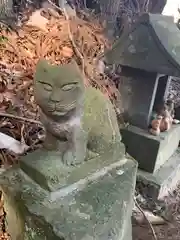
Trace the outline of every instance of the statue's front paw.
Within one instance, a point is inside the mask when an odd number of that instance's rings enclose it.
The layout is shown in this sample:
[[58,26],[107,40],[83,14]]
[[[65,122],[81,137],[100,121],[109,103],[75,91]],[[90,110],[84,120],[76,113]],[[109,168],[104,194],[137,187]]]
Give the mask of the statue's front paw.
[[70,150],[66,151],[65,152],[63,156],[63,163],[66,165],[73,165],[74,161],[74,156],[72,152],[73,151],[68,151]]
[[99,154],[94,152],[90,150],[88,150],[86,154],[86,161],[97,157],[99,156]]
[[73,154],[73,151],[69,150],[65,151],[65,152],[63,156],[63,163],[67,165],[76,165],[81,163],[82,162],[81,159],[74,155],[76,154]]

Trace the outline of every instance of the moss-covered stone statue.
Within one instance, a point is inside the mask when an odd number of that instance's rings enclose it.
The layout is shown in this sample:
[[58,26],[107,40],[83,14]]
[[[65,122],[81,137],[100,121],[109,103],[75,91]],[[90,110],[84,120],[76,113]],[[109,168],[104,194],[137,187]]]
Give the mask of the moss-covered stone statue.
[[[75,62],[59,66],[52,65],[44,60],[40,60],[37,65],[34,80],[34,90],[35,98],[41,110],[41,119],[46,131],[46,137],[44,143],[44,148],[29,153],[20,159],[19,164],[0,175],[0,187],[6,200],[8,217],[8,228],[13,234],[13,240],[91,240],[111,239],[116,240],[132,240],[132,232],[131,219],[133,203],[133,197],[136,179],[137,163],[126,155],[119,131],[115,112],[111,103],[99,90],[91,87],[84,88],[82,76],[79,69]],[[16,237],[14,233],[14,220],[18,224]],[[13,214],[13,221],[10,219]]]
[[83,82],[83,78],[79,69],[75,61],[72,61],[68,64],[57,66],[49,64],[46,60],[40,60],[37,65],[34,81],[34,94],[41,111],[41,120],[45,127],[46,131],[46,137],[44,143],[44,147],[49,150],[59,150],[62,154],[63,162],[68,165],[75,165],[84,161],[89,156],[93,156],[93,153],[98,154],[113,147],[113,144],[118,143],[118,141],[123,148],[123,144],[120,143],[121,139],[115,112],[112,104],[100,91],[92,87],[85,88]]

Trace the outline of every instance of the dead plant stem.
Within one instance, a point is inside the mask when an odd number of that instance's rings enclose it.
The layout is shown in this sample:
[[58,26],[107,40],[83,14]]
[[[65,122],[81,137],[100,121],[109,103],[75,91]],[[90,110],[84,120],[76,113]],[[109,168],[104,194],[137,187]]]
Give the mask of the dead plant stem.
[[41,125],[43,124],[39,121],[33,119],[29,119],[27,118],[18,116],[11,114],[0,112],[0,117],[5,117],[10,118],[17,119],[21,121],[33,123],[40,125]]
[[149,225],[153,235],[154,240],[158,240],[157,236],[153,227],[151,223],[146,216],[143,210],[140,206],[135,197],[134,196],[134,200],[135,204],[142,214],[146,220]]

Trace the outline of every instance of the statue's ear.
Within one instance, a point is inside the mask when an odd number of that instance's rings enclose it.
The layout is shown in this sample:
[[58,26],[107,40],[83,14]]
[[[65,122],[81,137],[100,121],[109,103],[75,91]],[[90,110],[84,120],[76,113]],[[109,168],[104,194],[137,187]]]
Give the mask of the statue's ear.
[[79,70],[80,71],[79,67],[76,61],[72,58],[68,65],[75,69],[75,70]]
[[74,58],[72,58],[69,63],[70,64],[77,65],[77,64]]
[[49,66],[49,64],[47,60],[45,59],[41,59],[37,62],[36,69],[39,70],[46,72]]

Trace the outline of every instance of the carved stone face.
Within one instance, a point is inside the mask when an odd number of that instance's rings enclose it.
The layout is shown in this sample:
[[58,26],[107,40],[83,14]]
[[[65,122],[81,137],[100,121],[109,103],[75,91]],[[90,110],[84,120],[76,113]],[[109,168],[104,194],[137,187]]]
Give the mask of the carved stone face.
[[68,64],[59,66],[50,65],[46,60],[40,60],[37,65],[34,80],[34,95],[37,103],[45,114],[52,117],[65,116],[69,112],[76,109],[79,105],[82,100],[83,95],[84,91],[83,77],[82,77],[79,69],[75,62],[72,62]]

